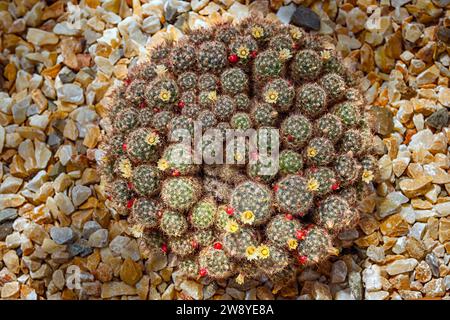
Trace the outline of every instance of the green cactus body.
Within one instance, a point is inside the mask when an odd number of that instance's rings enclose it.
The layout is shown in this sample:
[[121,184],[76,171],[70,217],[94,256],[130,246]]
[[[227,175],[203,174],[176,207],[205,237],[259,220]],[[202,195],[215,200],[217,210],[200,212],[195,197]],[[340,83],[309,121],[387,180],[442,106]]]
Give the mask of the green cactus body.
[[296,106],[301,112],[309,116],[314,118],[323,113],[326,109],[326,94],[324,90],[319,86],[315,84],[307,84],[302,86],[297,93]]
[[337,190],[340,186],[337,180],[336,174],[333,170],[328,167],[319,167],[308,170],[307,175],[308,182],[311,184],[313,183],[317,183],[317,185],[314,189],[315,195],[322,196],[333,191]]
[[341,121],[337,116],[330,114],[326,114],[320,118],[316,120],[315,125],[315,129],[318,134],[323,137],[335,142],[340,139],[343,133],[343,125]]
[[317,224],[328,230],[328,232],[336,233],[346,228],[350,223],[349,219],[353,216],[352,212],[350,211],[350,207],[346,200],[338,196],[333,195],[328,197],[322,201],[319,208],[315,211],[314,220]]
[[335,156],[335,152],[333,143],[329,140],[325,138],[314,138],[310,140],[307,146],[306,151],[305,157],[310,164],[316,166],[322,166],[330,164],[334,160]]
[[223,121],[225,121],[231,118],[231,117],[235,111],[235,105],[234,101],[231,97],[224,95],[226,96],[219,96],[214,106],[214,113],[218,120]]
[[186,256],[192,254],[195,250],[194,244],[194,240],[192,236],[183,236],[181,237],[170,237],[168,244],[172,252],[180,256]]
[[172,172],[177,172],[182,175],[186,175],[194,173],[197,169],[197,167],[194,163],[192,152],[190,146],[181,143],[177,143],[169,146],[165,149],[162,159],[166,160],[168,165],[168,169],[172,170]]
[[247,94],[241,93],[234,96],[236,109],[240,111],[248,111],[250,108],[250,100]]
[[221,76],[221,84],[224,91],[228,94],[233,95],[244,92],[248,89],[248,77],[246,73],[242,69],[238,68],[230,68],[225,71]]
[[262,99],[267,103],[272,104],[276,108],[281,111],[285,111],[289,110],[292,105],[295,94],[293,86],[289,84],[285,79],[278,78],[271,81],[263,88],[262,93]]
[[126,149],[129,156],[136,161],[140,161],[142,162],[149,161],[153,161],[157,159],[161,145],[161,142],[149,143],[149,138],[157,136],[152,130],[144,128],[140,128],[132,132],[129,136],[126,145]]
[[267,246],[270,253],[268,257],[264,259],[261,258],[256,260],[256,263],[259,269],[264,271],[268,275],[274,274],[281,271],[286,268],[289,264],[289,256],[286,250],[280,248],[269,244]]
[[353,184],[360,175],[361,167],[358,162],[355,158],[348,154],[344,154],[337,157],[334,163],[334,167],[339,177],[339,180],[344,184]]
[[167,108],[174,103],[178,99],[179,95],[179,89],[175,81],[171,79],[158,79],[150,84],[149,88],[146,92],[145,98],[148,106],[153,107]]
[[201,91],[212,91],[217,90],[217,87],[218,79],[214,74],[208,73],[206,73],[199,76],[197,84],[197,88]]
[[190,178],[184,177],[177,177],[165,180],[161,190],[161,197],[165,205],[174,210],[181,211],[187,210],[193,206],[198,200],[200,193],[201,188],[199,184],[196,180]]
[[328,232],[324,229],[317,226],[313,226],[305,229],[306,235],[303,240],[299,241],[298,247],[297,249],[299,256],[303,258],[302,261],[303,264],[309,264],[318,263],[322,261],[329,256],[329,251],[332,247],[331,238]]
[[147,87],[147,83],[143,80],[133,80],[127,88],[125,95],[125,97],[129,103],[130,103],[135,107],[139,107],[140,103],[143,101],[145,92],[146,92]]
[[183,274],[190,278],[194,278],[194,277],[198,276],[199,270],[198,262],[193,259],[185,259],[180,262],[179,269],[181,272]]
[[168,126],[170,122],[173,118],[174,117],[173,113],[172,113],[168,111],[162,111],[155,114],[154,114],[153,118],[151,122],[152,127],[154,127],[157,131],[165,134],[168,130]]
[[354,126],[358,124],[360,120],[360,116],[359,109],[357,106],[350,102],[343,102],[336,107],[336,114],[346,126]]
[[316,52],[312,50],[304,50],[297,52],[293,59],[293,62],[291,66],[292,70],[291,71],[294,78],[300,81],[305,79],[309,80],[313,80],[317,78],[320,74],[322,70],[322,60],[320,56]]
[[245,130],[251,128],[252,124],[251,118],[248,114],[243,112],[240,112],[233,115],[230,121],[231,128],[236,129]]
[[123,205],[127,204],[127,201],[130,200],[133,194],[131,190],[129,189],[128,184],[126,181],[122,180],[115,180],[111,185],[109,189],[109,192],[114,200],[120,204]]
[[214,201],[210,199],[203,199],[196,204],[192,210],[191,217],[190,222],[191,220],[191,225],[198,229],[206,229],[210,227],[214,224],[214,219],[215,219],[217,207]]
[[246,212],[250,211],[254,216],[254,220],[246,222],[249,224],[256,225],[264,223],[269,219],[272,213],[271,205],[272,195],[269,189],[258,183],[247,181],[237,186],[233,191],[231,198],[231,206],[235,211],[238,218],[242,220],[242,215]]
[[233,258],[238,259],[246,259],[246,249],[250,246],[258,246],[257,239],[255,234],[252,230],[245,228],[241,228],[240,230],[234,233],[224,233],[222,237],[222,242],[225,252]]
[[177,83],[181,90],[187,91],[195,88],[197,81],[197,77],[196,73],[189,71],[178,76]]
[[285,149],[280,153],[279,158],[279,170],[280,174],[285,175],[287,175],[297,173],[303,168],[303,159],[301,155],[297,152],[293,151],[294,150]]
[[313,194],[308,188],[308,184],[306,179],[297,175],[289,175],[279,181],[276,185],[276,190],[275,194],[278,205],[281,211],[286,213],[295,214],[301,216],[305,215],[310,208],[312,207],[313,203]]
[[296,238],[296,232],[302,228],[301,223],[296,219],[290,216],[286,215],[276,215],[269,223],[266,228],[266,234],[268,239],[272,244],[281,248],[289,249],[289,241]]
[[206,42],[201,45],[199,49],[198,56],[199,63],[201,68],[206,71],[217,72],[224,68],[227,64],[226,48],[223,44],[217,41],[209,41],[211,42]]
[[327,94],[327,97],[332,100],[337,100],[341,99],[344,95],[346,90],[346,85],[344,79],[340,76],[336,74],[332,73],[323,76],[320,82],[322,86]]
[[190,69],[196,65],[196,48],[190,45],[188,45],[181,48],[178,48],[172,51],[171,58],[172,66],[174,73],[181,73]]
[[212,247],[207,247],[200,252],[199,257],[199,264],[200,270],[205,270],[205,273],[210,277],[216,279],[221,279],[226,278],[230,276],[232,272],[232,264],[223,250],[218,250]]
[[255,75],[261,79],[261,80],[270,78],[274,78],[280,76],[283,69],[283,64],[279,57],[278,53],[272,50],[268,50],[259,54],[255,60],[254,67],[254,71]]
[[291,115],[282,122],[281,129],[281,136],[283,141],[288,148],[297,149],[301,148],[308,140],[311,136],[312,132],[312,126],[309,120],[305,117],[301,115]]
[[162,214],[160,225],[162,231],[166,234],[171,237],[179,237],[183,235],[187,231],[188,227],[188,223],[184,215],[178,212],[167,210],[165,210]]
[[202,229],[204,230],[198,229],[200,230],[195,230],[193,237],[197,244],[203,247],[209,246],[213,244],[216,239],[216,235],[213,229]]
[[345,153],[347,152],[351,152],[356,155],[360,155],[361,154],[365,151],[364,148],[364,143],[362,135],[359,131],[355,130],[347,130],[343,135],[341,139],[341,143],[340,148],[341,152]]
[[117,114],[117,115],[113,124],[114,128],[120,132],[125,133],[129,132],[138,126],[138,112],[132,109],[129,110],[124,110]]
[[158,226],[159,221],[159,213],[162,209],[160,205],[154,200],[145,198],[139,198],[134,201],[132,209],[132,216],[136,219],[138,223],[142,224],[149,228],[154,228]]
[[159,171],[156,167],[148,165],[140,165],[133,170],[132,180],[131,180],[135,191],[142,196],[151,196],[155,194],[159,190],[161,177]]
[[251,115],[254,122],[257,126],[271,126],[275,125],[279,115],[275,108],[270,104],[266,103],[260,103],[262,104],[257,104],[253,109]]

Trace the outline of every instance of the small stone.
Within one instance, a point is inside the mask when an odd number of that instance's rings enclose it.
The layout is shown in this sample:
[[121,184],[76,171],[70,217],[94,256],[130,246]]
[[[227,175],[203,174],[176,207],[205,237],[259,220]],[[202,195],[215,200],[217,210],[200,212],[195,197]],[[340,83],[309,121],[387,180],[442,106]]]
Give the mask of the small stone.
[[112,280],[113,276],[113,271],[110,265],[106,264],[107,263],[100,262],[97,268],[93,273],[96,278],[102,282],[108,282]]
[[424,258],[425,254],[426,254],[426,250],[422,242],[421,241],[416,239],[417,238],[408,237],[406,241],[406,245],[405,248],[408,253],[411,257],[419,260]]
[[[0,223],[0,241],[6,241],[7,237],[14,231],[13,228],[13,222],[7,221],[9,222]],[[12,242],[6,242],[6,246],[10,249],[11,243]],[[20,233],[19,235],[19,242],[20,240]],[[19,244],[20,246],[20,241]],[[11,241],[11,239],[9,240]]]
[[114,255],[121,255],[121,253],[124,247],[130,242],[130,238],[122,236],[117,236],[110,242],[109,247],[111,251]]
[[50,230],[50,235],[53,240],[58,244],[65,244],[69,242],[74,238],[74,234],[72,229],[68,227],[52,227]]
[[350,272],[348,276],[349,287],[350,287],[352,295],[357,300],[362,300],[363,292],[363,288],[361,278],[361,274],[358,272]]
[[401,193],[401,192],[396,191],[390,193],[379,203],[377,207],[378,213],[382,219],[383,218],[393,214],[397,212],[401,205],[408,202],[409,200],[406,196]]
[[438,39],[442,41],[447,44],[450,44],[450,28],[441,26],[441,27],[438,28],[437,35]]
[[400,188],[405,195],[410,198],[413,198],[424,194],[429,191],[433,178],[430,176],[423,176],[413,179],[405,179],[401,180],[399,184]]
[[428,297],[441,297],[445,295],[446,291],[445,285],[443,280],[444,279],[441,278],[437,279],[433,279],[424,285],[422,292]]
[[245,296],[245,292],[239,290],[235,288],[229,287],[227,287],[225,291],[228,294],[232,297],[237,300],[244,300]]
[[441,218],[439,222],[439,240],[441,243],[445,243],[445,242],[450,240],[450,218]]
[[77,207],[87,200],[92,193],[90,188],[85,186],[80,185],[76,185],[72,190],[72,198],[73,204]]
[[347,276],[347,266],[344,261],[340,260],[339,260],[334,263],[333,263],[331,271],[331,283],[340,283],[344,282]]
[[438,130],[439,130],[443,127],[447,126],[449,119],[449,117],[447,109],[443,108],[441,108],[426,119],[425,123],[430,126]]
[[332,300],[332,296],[328,285],[321,283],[316,281],[315,283],[314,281],[312,295],[315,300]]
[[285,24],[289,24],[295,11],[296,11],[296,7],[292,2],[291,4],[287,6],[283,6],[278,10],[276,15],[281,22]]
[[89,221],[88,221],[83,225],[82,236],[83,238],[88,239],[89,239],[90,235],[96,231],[100,229],[101,229],[101,225],[97,222],[93,220]]
[[52,276],[52,280],[55,286],[60,290],[62,290],[64,287],[66,283],[64,275],[64,272],[60,269],[59,269],[55,271]]
[[106,299],[118,296],[131,295],[136,295],[137,292],[135,288],[123,282],[114,281],[112,282],[103,283],[101,289],[101,298]]
[[96,248],[102,248],[107,246],[108,242],[108,230],[104,229],[100,229],[90,234],[88,242],[89,246]]
[[366,253],[369,258],[373,261],[379,263],[383,262],[385,258],[385,254],[384,249],[383,247],[377,247],[372,245],[368,247]]
[[386,270],[389,275],[395,275],[412,271],[417,266],[418,262],[417,260],[412,258],[407,258],[409,259],[400,259],[393,262],[388,265],[387,264]]
[[404,220],[400,214],[396,214],[391,216],[390,216],[381,223],[380,228],[381,233],[386,236],[392,237],[396,237],[404,235],[409,231],[409,224]]
[[6,221],[15,219],[17,216],[17,209],[8,208],[0,211],[0,224]]
[[259,300],[273,300],[274,298],[274,297],[270,289],[265,286],[260,286],[256,288],[256,295]]
[[161,270],[167,266],[167,255],[161,252],[156,252],[151,255],[147,261],[147,269],[153,271],[157,271]]
[[75,211],[75,209],[70,199],[66,194],[62,193],[57,193],[54,197],[56,204],[61,212],[67,215],[69,215]]
[[371,265],[371,266],[365,269],[364,270],[362,274],[362,279],[365,285],[365,289],[368,291],[377,291],[381,289],[382,287],[381,272],[379,266],[375,265]]
[[303,6],[298,6],[294,13],[293,14],[291,19],[291,23],[295,25],[306,29],[307,30],[313,30],[318,31],[320,28],[320,18],[315,12],[308,8]]
[[425,283],[432,279],[432,275],[431,270],[429,266],[425,261],[421,261],[417,266],[415,269],[415,279],[421,282],[421,283]]
[[19,262],[19,258],[14,250],[9,250],[11,251],[7,251],[3,256],[3,262],[10,272],[17,274],[19,272],[20,268]]
[[130,285],[134,285],[141,279],[142,275],[142,271],[138,264],[134,262],[130,258],[126,259],[125,260],[120,269],[120,279],[126,283]]
[[39,269],[33,272],[34,271],[30,271],[30,275],[33,280],[40,280],[51,276],[52,274],[52,270],[48,265],[44,263]]
[[60,100],[65,102],[72,103],[79,105],[83,103],[84,101],[84,96],[83,89],[78,85],[71,83],[69,84],[64,84],[59,88],[57,89],[58,97]]
[[434,65],[419,74],[416,79],[416,83],[419,87],[420,86],[432,83],[439,77],[440,72],[437,66],[435,65]]
[[0,194],[0,210],[2,210],[6,208],[13,208],[21,206],[25,201],[25,198],[19,194]]
[[54,33],[45,31],[40,29],[32,28],[28,28],[28,30],[26,38],[27,41],[37,46],[49,45],[53,45],[58,43],[59,39]]
[[374,292],[366,292],[365,296],[366,300],[384,300],[389,296],[389,292],[385,291],[378,291]]
[[195,300],[202,300],[203,296],[203,285],[200,284],[194,281],[189,280],[185,280],[180,284],[180,288],[183,292],[185,294],[190,297],[191,297]]
[[19,291],[20,289],[20,285],[18,281],[11,281],[13,282],[8,282],[4,284],[1,290],[1,298],[4,299],[9,299],[18,298]]

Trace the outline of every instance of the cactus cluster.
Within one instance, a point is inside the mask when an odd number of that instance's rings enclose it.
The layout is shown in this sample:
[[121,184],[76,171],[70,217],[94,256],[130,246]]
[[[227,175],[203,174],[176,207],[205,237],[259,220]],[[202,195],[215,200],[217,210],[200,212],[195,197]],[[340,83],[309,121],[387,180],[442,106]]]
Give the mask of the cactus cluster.
[[[142,240],[148,249],[177,254],[180,269],[187,277],[222,279],[234,277],[239,284],[249,278],[265,275],[273,279],[283,279],[299,266],[317,263],[338,252],[335,241],[337,233],[354,226],[358,219],[357,202],[377,175],[375,158],[370,154],[372,134],[366,123],[366,112],[362,97],[329,40],[294,27],[254,18],[249,18],[236,24],[222,23],[210,29],[190,31],[184,39],[176,43],[169,41],[150,50],[151,63],[139,64],[130,70],[128,78],[115,90],[109,115],[111,125],[104,138],[104,154],[101,169],[106,185],[109,204],[122,215],[129,215],[130,222],[141,227]],[[259,170],[273,164],[262,154],[252,152],[248,143],[240,147],[225,148],[226,141],[220,141],[227,159],[231,156],[235,163],[220,164],[194,161],[194,147],[204,151],[215,150],[216,137],[208,135],[208,129],[218,128],[222,136],[230,129],[237,131],[257,129],[259,142],[264,128],[279,129],[279,147],[278,171],[262,174]],[[187,145],[182,141],[195,135],[198,122],[202,127],[203,138],[198,145]]]

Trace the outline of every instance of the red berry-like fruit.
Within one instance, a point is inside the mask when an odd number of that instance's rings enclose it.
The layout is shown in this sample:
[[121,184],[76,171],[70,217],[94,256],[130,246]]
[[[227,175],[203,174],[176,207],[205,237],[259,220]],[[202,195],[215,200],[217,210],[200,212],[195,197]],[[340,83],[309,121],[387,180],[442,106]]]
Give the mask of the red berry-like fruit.
[[139,108],[140,108],[142,109],[146,107],[146,103],[147,102],[143,101],[139,104]]
[[234,209],[230,207],[227,207],[226,212],[227,214],[231,216],[232,214],[233,216],[234,210]]
[[201,277],[205,277],[208,273],[206,269],[205,268],[201,268],[203,269],[200,269],[199,274]]
[[193,241],[192,239],[191,244],[193,248],[197,248],[198,246],[198,241],[197,243],[194,239]]
[[294,49],[295,50],[299,49],[299,44],[295,43],[292,45],[293,50]]
[[154,109],[153,107],[153,112],[156,113],[160,112],[160,109],[156,107]]
[[239,59],[237,55],[235,54],[231,54],[228,58],[228,59],[230,63],[234,63],[238,62]]
[[168,252],[168,248],[166,244],[164,242],[161,246],[161,248],[162,252],[167,253]]
[[175,169],[174,171],[173,169],[172,176],[180,176],[181,173],[180,172],[178,169]]
[[289,214],[289,213],[285,215],[286,219],[288,220],[292,220],[293,218],[292,214]]
[[125,85],[128,86],[130,85],[132,81],[131,80],[130,78],[126,78],[124,81]]
[[134,198],[129,200],[128,200],[127,204],[127,208],[129,209],[133,206],[135,199]]
[[304,256],[299,256],[298,258],[298,262],[302,265],[306,264],[308,260],[307,256],[302,255]]
[[332,185],[331,188],[333,191],[338,190],[340,187],[339,183],[336,183]]
[[251,58],[256,58],[257,54],[257,51],[255,50],[253,51],[251,51],[250,54]]
[[222,248],[222,244],[220,242],[216,242],[214,245],[214,248],[217,250],[221,250]]
[[124,152],[127,151],[127,144],[123,143],[125,144],[122,144],[122,149]]
[[291,135],[288,135],[287,137],[288,141],[292,142],[294,139],[295,138]]
[[185,107],[185,102],[180,100],[178,103],[178,107],[181,109]]
[[128,189],[131,189],[129,190],[133,189],[133,186],[132,182],[128,182],[127,185]]
[[306,234],[305,230],[297,230],[296,233],[296,238],[299,240],[303,240],[305,238]]
[[277,192],[279,190],[279,186],[278,185],[274,185],[273,188],[274,192]]

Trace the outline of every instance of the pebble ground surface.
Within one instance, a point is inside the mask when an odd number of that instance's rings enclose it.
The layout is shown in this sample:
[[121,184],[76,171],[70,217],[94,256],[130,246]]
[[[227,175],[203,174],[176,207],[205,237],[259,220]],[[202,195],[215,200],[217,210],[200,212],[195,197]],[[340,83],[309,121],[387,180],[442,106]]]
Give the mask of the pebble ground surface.
[[[175,0],[13,0],[0,0],[0,298],[37,300],[108,299],[197,299],[242,299],[353,300],[450,299],[450,173],[448,111],[450,107],[450,0],[356,0],[346,1],[258,0],[254,1],[210,0],[181,1]],[[267,281],[247,281],[242,286],[232,281],[215,282],[184,280],[174,271],[177,261],[174,256],[161,254],[149,256],[141,247],[126,219],[109,209],[102,182],[96,170],[109,92],[116,82],[126,78],[128,68],[147,58],[147,50],[166,38],[180,39],[186,26],[193,28],[203,27],[223,19],[228,21],[241,19],[251,14],[302,25],[333,38],[348,67],[361,78],[360,86],[376,118],[380,176],[374,183],[374,194],[359,205],[363,216],[356,228],[339,235],[343,248],[341,254],[318,266],[302,270],[296,279],[281,288]],[[74,274],[78,271],[79,286],[74,285]]]

